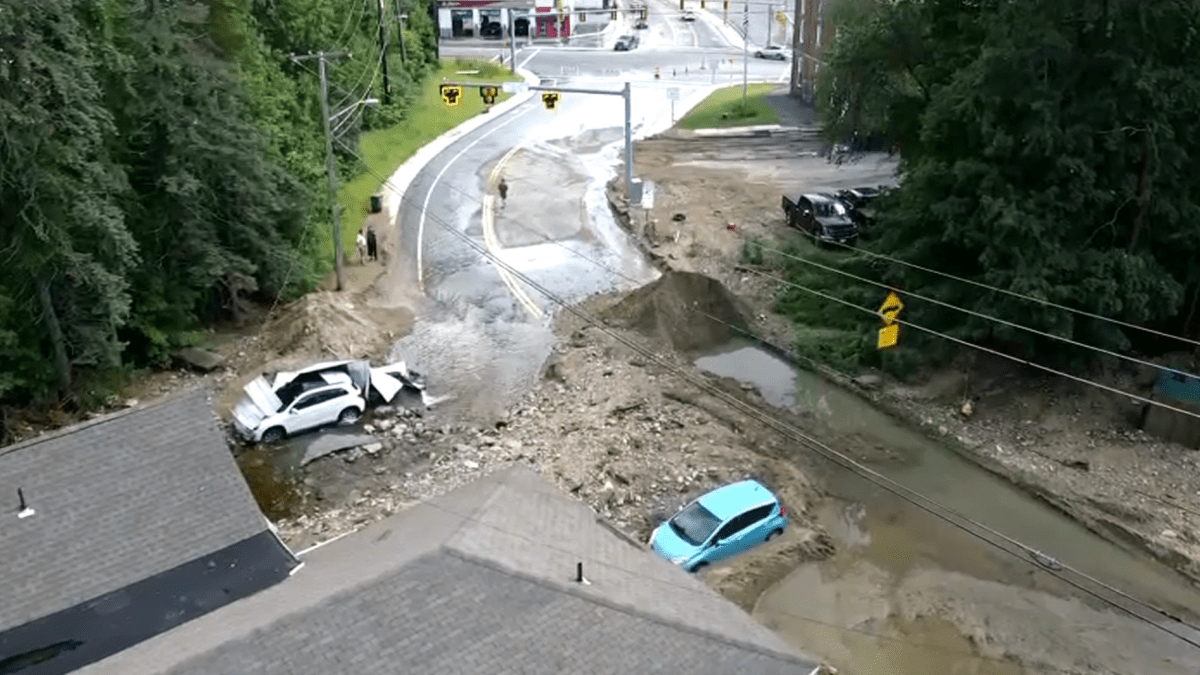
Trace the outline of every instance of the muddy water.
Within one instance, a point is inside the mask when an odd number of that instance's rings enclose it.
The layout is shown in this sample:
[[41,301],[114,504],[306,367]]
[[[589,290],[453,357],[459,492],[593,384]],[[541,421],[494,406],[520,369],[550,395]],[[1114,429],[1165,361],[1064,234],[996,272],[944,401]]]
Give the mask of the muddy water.
[[[816,466],[834,499],[820,517],[838,541],[839,555],[826,563],[803,565],[762,597],[758,616],[810,652],[826,655],[851,673],[1011,675],[1028,672],[1007,659],[981,658],[977,647],[963,633],[989,632],[960,615],[958,625],[939,619],[908,616],[903,606],[940,606],[948,614],[950,601],[929,600],[942,593],[994,598],[976,613],[1002,621],[1004,612],[1028,611],[1028,606],[1058,598],[1069,603],[1026,618],[1051,624],[1065,620],[1049,612],[1079,612],[1079,619],[1104,605],[1041,570],[1024,558],[1000,551],[846,471],[825,463]],[[1196,624],[1200,609],[1200,592],[1187,580],[1145,556],[1110,543],[948,449],[872,407],[867,401],[755,347],[738,343],[696,360],[699,368],[755,386],[770,403],[815,418],[838,447],[892,479],[1095,578]],[[1200,650],[1150,629],[1168,642],[1172,663],[1185,663],[1183,672],[1200,672]],[[944,576],[943,591],[909,582],[917,575],[927,579],[929,569]],[[1158,616],[1155,621],[1200,641],[1200,635]],[[1118,616],[1108,628],[1119,634],[1122,620],[1143,629],[1145,624]],[[1125,635],[1115,634],[1109,643],[1118,650]],[[1026,660],[1035,662],[1051,655],[1033,653]],[[1021,653],[1022,644],[1007,651]],[[1149,649],[1132,643],[1129,649]],[[1006,586],[1011,593],[995,593]]]

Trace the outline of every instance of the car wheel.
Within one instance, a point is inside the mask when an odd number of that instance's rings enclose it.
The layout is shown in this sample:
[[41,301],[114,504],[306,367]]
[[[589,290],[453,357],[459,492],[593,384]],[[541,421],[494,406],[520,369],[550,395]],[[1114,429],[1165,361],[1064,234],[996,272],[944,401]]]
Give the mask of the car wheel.
[[699,562],[690,569],[691,572],[696,573],[709,566],[707,562]]
[[775,529],[766,536],[765,541],[769,542],[778,536],[782,534],[782,529]]
[[286,435],[285,430],[281,427],[272,427],[264,432],[261,438],[262,442],[267,443],[276,443],[282,440]]
[[342,424],[352,424],[358,421],[361,416],[361,412],[359,409],[352,407],[348,407],[341,412],[338,418],[338,422]]

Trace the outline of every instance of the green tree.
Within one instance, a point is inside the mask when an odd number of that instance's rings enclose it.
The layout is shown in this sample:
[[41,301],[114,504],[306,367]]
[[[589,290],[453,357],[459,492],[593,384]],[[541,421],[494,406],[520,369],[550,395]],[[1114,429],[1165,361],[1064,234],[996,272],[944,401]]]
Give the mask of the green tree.
[[[1200,248],[1199,191],[1194,181],[1200,141],[1194,111],[1200,103],[1200,49],[1195,45],[1200,6],[1182,1],[1146,3],[1129,0],[1016,0],[1002,3],[901,0],[872,7],[841,31],[824,75],[825,107],[832,125],[845,122],[830,109],[874,111],[869,119],[904,142],[901,188],[882,203],[877,249],[904,260],[1016,292],[1132,322],[1160,324],[1181,314],[1186,285],[1198,283],[1194,262]],[[896,266],[877,271],[877,278],[960,306],[1014,320],[1052,333],[1107,347],[1128,347],[1128,337],[1110,325],[1078,320],[1078,316]],[[1029,351],[1049,348],[1026,333],[953,311],[912,302],[909,319],[971,339],[988,340]],[[879,74],[868,71],[871,61],[882,64]]]
[[0,380],[0,396],[20,389],[38,396],[70,390],[74,366],[118,364],[122,346],[116,332],[130,314],[129,272],[138,260],[137,246],[124,221],[118,202],[126,187],[124,173],[108,153],[114,126],[92,66],[103,50],[95,32],[103,20],[103,6],[61,0],[0,0],[0,262],[0,319],[0,361],[9,364]]

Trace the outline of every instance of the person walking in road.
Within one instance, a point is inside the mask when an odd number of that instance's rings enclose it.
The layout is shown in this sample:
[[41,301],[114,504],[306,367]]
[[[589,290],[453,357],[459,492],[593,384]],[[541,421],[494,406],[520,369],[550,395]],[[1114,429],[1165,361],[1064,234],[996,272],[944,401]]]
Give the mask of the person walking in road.
[[372,228],[368,228],[366,238],[368,256],[370,260],[374,261],[378,259],[377,242],[376,234]]
[[500,197],[502,201],[502,207],[506,202],[507,195],[508,189],[508,185],[505,179],[502,176],[498,184],[498,190]]
[[365,264],[367,251],[367,240],[361,228],[356,236],[356,247],[360,263],[360,265]]

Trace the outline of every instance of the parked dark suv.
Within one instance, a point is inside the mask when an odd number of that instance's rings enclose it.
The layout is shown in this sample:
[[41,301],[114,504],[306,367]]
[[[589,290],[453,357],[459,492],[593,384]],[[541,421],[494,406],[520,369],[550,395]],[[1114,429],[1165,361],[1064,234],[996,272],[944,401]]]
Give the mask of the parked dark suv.
[[884,193],[885,187],[863,187],[839,190],[835,196],[846,206],[850,217],[859,228],[861,236],[866,236],[875,222],[874,211],[872,207],[873,202]]
[[858,226],[850,219],[847,207],[833,195],[818,193],[807,193],[795,197],[783,196],[782,205],[788,225],[812,235],[819,244],[828,241],[851,245],[856,244],[859,234]]

